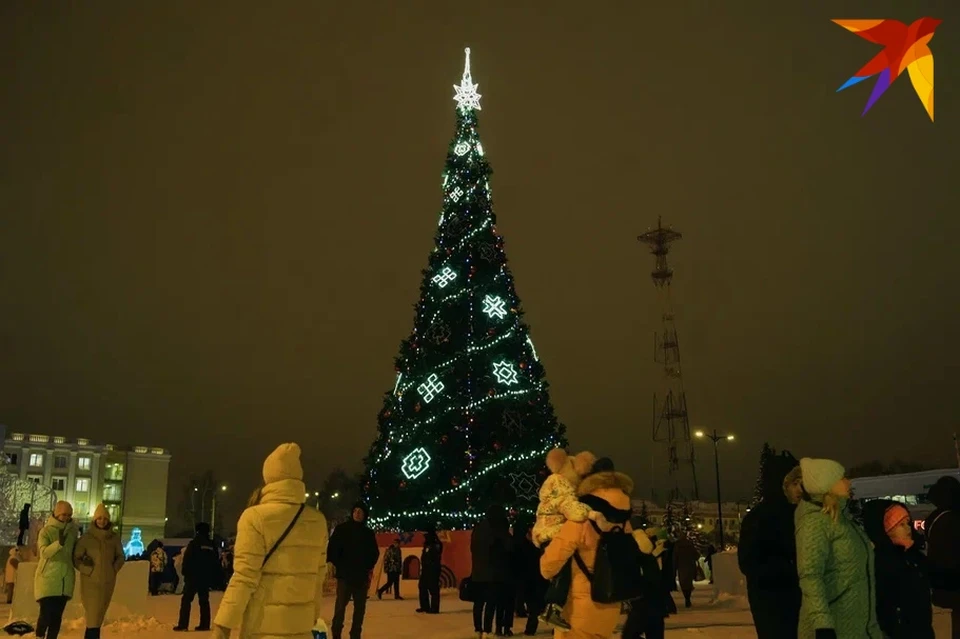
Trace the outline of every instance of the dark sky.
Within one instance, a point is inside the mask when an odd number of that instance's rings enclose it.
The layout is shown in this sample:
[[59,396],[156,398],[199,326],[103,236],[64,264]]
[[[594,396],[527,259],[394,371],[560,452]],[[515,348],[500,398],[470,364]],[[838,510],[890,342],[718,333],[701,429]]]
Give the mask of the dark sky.
[[[762,441],[805,455],[834,457],[849,465],[880,457],[950,464],[960,370],[957,148],[960,141],[960,3],[911,1],[588,3],[262,2],[39,3],[20,0],[0,6],[0,422],[16,430],[170,447],[174,454],[171,491],[177,494],[186,474],[212,468],[240,494],[254,487],[264,453],[284,440],[301,442],[311,485],[338,463],[355,470],[373,438],[383,393],[394,385],[393,358],[412,325],[412,312],[441,204],[440,176],[454,125],[453,84],[459,82],[463,47],[470,45],[483,105],[480,134],[495,172],[492,184],[500,229],[560,418],[567,423],[573,446],[613,455],[647,493],[651,477],[650,402],[659,377],[650,346],[660,316],[649,274],[653,260],[634,239],[661,215],[685,235],[672,254],[679,326],[692,424],[736,433],[739,441],[722,449],[725,487],[730,497],[749,494]],[[831,23],[832,18],[896,18],[908,22],[927,14],[945,20],[930,44],[936,59],[936,122],[931,124],[904,74],[862,119],[872,81],[838,94],[834,91],[880,49]],[[702,464],[705,496],[713,496],[712,465]],[[655,451],[657,483],[666,485],[662,454]]]

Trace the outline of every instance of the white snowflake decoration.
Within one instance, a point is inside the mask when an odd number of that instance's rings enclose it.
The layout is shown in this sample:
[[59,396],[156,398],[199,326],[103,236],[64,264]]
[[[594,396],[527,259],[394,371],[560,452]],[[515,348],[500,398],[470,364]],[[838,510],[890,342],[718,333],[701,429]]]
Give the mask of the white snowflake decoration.
[[458,186],[451,192],[450,197],[454,202],[458,202],[459,200],[464,194],[463,190]]
[[470,109],[481,110],[480,101],[481,95],[477,93],[478,84],[473,84],[470,66],[470,49],[466,47],[465,52],[466,56],[464,70],[460,86],[454,85],[455,93],[454,99],[457,103],[459,109],[466,111]]
[[444,288],[458,276],[450,267],[444,267],[441,272],[433,277],[431,281],[438,285],[439,288]]
[[519,383],[517,371],[514,369],[512,364],[504,361],[494,363],[493,372],[494,375],[501,384],[508,386]]
[[431,374],[426,381],[420,384],[417,389],[426,403],[430,403],[434,399],[436,395],[443,391],[445,387],[443,383],[439,381],[437,374]]
[[401,470],[407,479],[416,479],[428,470],[431,458],[424,448],[420,447],[415,449],[403,458]]
[[492,319],[494,318],[501,319],[507,316],[507,312],[505,306],[505,301],[501,298],[496,296],[486,295],[483,301],[483,312]]
[[460,157],[464,156],[465,154],[469,152],[470,146],[467,142],[460,142],[455,145],[454,150],[455,154]]

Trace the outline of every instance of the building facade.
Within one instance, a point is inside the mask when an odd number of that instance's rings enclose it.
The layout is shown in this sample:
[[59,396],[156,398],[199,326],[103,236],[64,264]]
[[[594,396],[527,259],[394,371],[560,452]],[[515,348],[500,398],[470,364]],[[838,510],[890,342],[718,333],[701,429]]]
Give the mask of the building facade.
[[[702,533],[709,536],[717,531],[718,521],[718,511],[716,502],[691,501],[686,504],[693,522]],[[750,510],[745,502],[724,502],[722,506],[722,523],[724,533],[728,540],[732,541],[739,538],[740,526],[743,517]],[[632,500],[632,508],[634,516],[639,516],[645,504],[647,516],[653,526],[659,526],[663,524],[667,513],[667,508],[648,500]],[[672,511],[674,518],[680,518],[683,507],[683,503],[673,503]]]
[[13,432],[6,435],[3,444],[8,473],[53,489],[58,498],[73,504],[75,520],[84,527],[89,523],[98,504],[102,502],[110,513],[111,519],[120,530],[124,543],[129,540],[132,528],[140,528],[144,540],[163,538],[165,529],[168,476],[170,453],[164,449],[142,446],[123,448],[108,444],[95,444],[84,438],[71,440],[64,437]]

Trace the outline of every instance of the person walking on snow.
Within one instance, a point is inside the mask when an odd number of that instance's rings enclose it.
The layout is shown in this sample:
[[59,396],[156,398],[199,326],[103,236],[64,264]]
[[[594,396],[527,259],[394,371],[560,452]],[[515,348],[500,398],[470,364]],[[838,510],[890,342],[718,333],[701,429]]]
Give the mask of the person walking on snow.
[[229,639],[232,630],[240,628],[240,639],[308,638],[319,616],[327,564],[327,523],[322,513],[312,508],[306,508],[300,447],[295,442],[281,445],[266,458],[262,472],[264,484],[254,505],[245,509],[239,520],[233,554],[233,575],[224,594],[214,621],[214,639]]
[[420,607],[415,611],[430,614],[439,614],[440,579],[441,575],[443,545],[432,525],[424,533],[424,545],[421,552],[420,565],[420,573],[418,584]]
[[29,539],[30,515],[31,503],[25,503],[19,514],[17,546],[24,546]]
[[930,581],[933,589],[932,600],[936,606],[951,610],[952,639],[960,639],[960,483],[954,476],[945,476],[940,478],[928,492],[928,498],[937,507],[925,521],[927,545],[927,557]]
[[20,552],[18,547],[14,546],[10,550],[8,559],[5,568],[5,588],[7,604],[11,604],[13,597],[18,566],[20,562]]
[[68,601],[72,598],[75,586],[75,571],[73,563],[73,554],[78,535],[78,530],[72,519],[73,511],[71,504],[65,501],[60,501],[55,504],[54,513],[39,532],[38,543],[39,560],[34,579],[34,595],[39,604],[40,608],[36,629],[36,636],[42,639],[58,639],[63,614]]
[[400,576],[402,569],[402,558],[399,539],[395,539],[385,552],[383,565],[384,571],[387,575],[387,582],[377,590],[378,599],[382,599],[383,594],[393,588],[394,592],[394,598],[398,600],[402,600],[400,593]]
[[[758,639],[779,639],[796,634],[801,600],[796,561],[796,546],[794,532],[794,512],[803,495],[800,483],[800,470],[793,458],[785,459],[776,456],[776,464],[762,476],[763,500],[749,511],[743,519],[738,550],[739,567],[746,580],[748,599]],[[788,472],[783,468],[788,464],[793,467]]]
[[336,526],[330,538],[327,553],[329,561],[334,565],[337,583],[336,600],[331,630],[333,639],[341,639],[344,623],[347,604],[353,599],[353,618],[350,633],[351,639],[360,639],[361,635],[367,597],[371,579],[371,573],[379,558],[379,549],[375,535],[365,524],[367,509],[363,502],[359,502],[353,506],[351,519]]
[[844,467],[832,460],[804,458],[800,462],[804,495],[795,512],[795,530],[797,550],[797,566],[802,598],[797,635],[798,639],[882,639],[882,634],[876,619],[874,555],[869,539],[845,511],[850,494],[850,481],[846,479]]
[[178,624],[173,628],[177,633],[189,630],[189,620],[194,596],[198,598],[200,615],[199,624],[195,629],[199,631],[209,631],[211,620],[209,593],[211,587],[218,583],[220,578],[220,565],[218,553],[210,537],[210,525],[201,521],[195,528],[196,534],[184,551],[182,569],[185,583],[181,601]]
[[93,524],[79,539],[75,547],[73,555],[74,565],[80,574],[80,595],[83,606],[86,627],[84,639],[100,639],[100,631],[115,588],[117,575],[125,561],[120,535],[113,530],[108,511],[102,502],[95,510]]
[[692,604],[691,599],[694,581],[697,573],[698,562],[700,558],[700,554],[692,540],[683,532],[682,536],[675,542],[673,550],[673,559],[681,592],[684,598],[686,608],[690,608]]
[[174,557],[173,560],[174,569],[177,577],[177,581],[174,594],[178,595],[182,595],[184,584],[183,572],[182,571],[183,559],[185,548],[180,548]]
[[876,599],[877,620],[884,636],[890,639],[934,639],[930,583],[926,572],[926,558],[920,550],[909,513],[903,505],[894,501],[880,499],[867,502],[862,508],[862,518],[865,530],[874,545],[877,590]]
[[158,541],[156,546],[149,556],[150,565],[149,572],[149,591],[152,596],[158,596],[159,590],[168,559],[163,543]]

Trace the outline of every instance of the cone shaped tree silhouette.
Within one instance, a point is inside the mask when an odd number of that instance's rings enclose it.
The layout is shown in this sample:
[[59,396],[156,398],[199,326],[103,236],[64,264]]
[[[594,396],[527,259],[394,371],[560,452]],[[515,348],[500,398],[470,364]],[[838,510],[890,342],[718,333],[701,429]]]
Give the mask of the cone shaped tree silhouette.
[[564,428],[556,419],[550,399],[544,369],[525,322],[493,211],[489,179],[492,172],[476,129],[480,96],[472,80],[468,50],[462,82],[456,87],[456,131],[448,151],[442,184],[443,204],[428,267],[424,272],[412,335],[401,343],[394,387],[387,392],[378,420],[378,435],[367,456],[362,486],[372,526],[383,529],[415,530],[430,526],[446,529],[471,528],[491,502],[530,515],[536,508],[538,487],[545,476],[544,457],[549,448],[565,445]]

